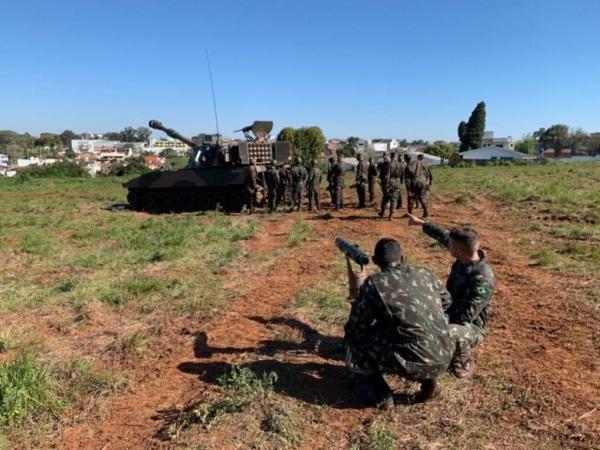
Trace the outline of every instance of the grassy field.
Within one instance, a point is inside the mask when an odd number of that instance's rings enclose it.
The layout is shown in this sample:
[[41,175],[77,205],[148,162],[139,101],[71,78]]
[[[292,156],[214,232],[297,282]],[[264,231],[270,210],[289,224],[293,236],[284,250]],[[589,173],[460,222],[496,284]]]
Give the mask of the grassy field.
[[[0,447],[13,448],[17,442],[40,448],[64,427],[101,417],[106,405],[125,393],[135,391],[138,368],[162,364],[161,341],[185,336],[187,323],[208,323],[247,289],[237,274],[243,266],[252,279],[252,267],[266,267],[290,252],[300,252],[324,238],[328,224],[302,215],[247,216],[216,213],[151,215],[110,209],[113,204],[125,203],[125,191],[116,177],[78,180],[42,179],[22,183],[0,178],[0,258],[3,262],[0,284]],[[533,270],[589,278],[600,264],[600,165],[594,164],[435,169],[432,202],[438,208],[487,212],[493,207],[514,219],[514,240]],[[258,366],[232,365],[206,397],[178,412],[161,431],[163,439],[177,444],[202,445],[241,427],[242,444],[268,448],[301,447],[317,441],[313,428],[331,437],[337,430],[325,425],[331,417],[331,406],[290,399],[282,385],[283,370],[276,373]],[[365,425],[345,432],[343,442],[355,449],[392,449],[412,438],[411,448],[461,448],[466,441],[474,448],[483,448],[488,443],[501,443],[509,427],[493,428],[501,416],[520,417],[527,410],[552,408],[551,400],[511,377],[494,373],[492,364],[504,365],[487,356],[484,374],[457,388],[447,376],[441,381],[450,393],[446,403],[426,413],[422,407],[398,408],[393,415],[374,414]],[[333,356],[347,312],[344,265],[337,259],[321,266],[326,275],[301,286],[278,313],[296,321],[304,320],[313,328],[300,332],[292,326],[274,325],[274,341],[305,349],[307,333],[312,336],[311,347],[321,358]],[[266,231],[286,221],[281,247],[249,252],[246,241],[256,242]],[[562,435],[549,432],[528,442],[547,442],[551,449],[564,441]],[[590,280],[585,301],[600,302],[600,286]],[[427,254],[438,259],[443,250],[431,247]],[[360,242],[366,234],[357,228],[354,238]],[[335,227],[349,226],[350,222],[337,221]]]

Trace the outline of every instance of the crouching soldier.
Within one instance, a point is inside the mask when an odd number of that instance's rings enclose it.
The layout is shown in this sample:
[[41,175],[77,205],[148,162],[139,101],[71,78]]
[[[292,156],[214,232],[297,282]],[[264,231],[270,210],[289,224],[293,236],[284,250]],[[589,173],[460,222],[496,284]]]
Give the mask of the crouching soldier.
[[451,364],[451,369],[454,375],[459,378],[467,378],[473,371],[472,348],[481,344],[485,336],[485,326],[489,315],[490,305],[495,283],[494,274],[481,248],[478,232],[471,227],[455,227],[449,232],[434,224],[426,222],[409,214],[409,225],[421,225],[424,233],[434,238],[448,248],[450,254],[456,259],[452,266],[446,286],[452,297],[452,301],[446,312],[450,323],[450,329],[456,348]]
[[377,243],[374,250],[373,262],[380,268],[380,272],[367,277],[352,305],[350,316],[345,328],[346,364],[353,374],[354,392],[362,401],[382,409],[388,409],[394,406],[392,392],[382,373],[391,373],[421,383],[421,390],[412,401],[417,402],[427,401],[440,393],[436,378],[447,370],[454,349],[444,308],[450,301],[450,297],[442,282],[430,270],[405,264],[400,245],[395,239],[384,238]]

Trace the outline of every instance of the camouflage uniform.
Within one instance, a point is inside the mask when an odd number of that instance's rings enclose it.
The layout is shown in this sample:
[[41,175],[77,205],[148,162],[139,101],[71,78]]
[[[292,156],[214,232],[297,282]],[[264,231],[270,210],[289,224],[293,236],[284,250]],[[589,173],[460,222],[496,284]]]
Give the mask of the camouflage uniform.
[[245,203],[251,213],[255,213],[256,193],[258,187],[257,180],[257,170],[255,165],[250,165],[244,182],[245,188]]
[[291,175],[289,166],[283,164],[278,170],[279,175],[278,196],[278,204],[282,205],[291,206]]
[[264,175],[268,198],[269,206],[269,211],[272,212],[276,211],[277,207],[277,203],[278,191],[280,183],[280,178],[279,173],[275,166],[269,165]]
[[342,162],[338,160],[332,167],[332,172],[331,176],[335,210],[341,209],[344,207],[343,200],[343,190],[345,186],[344,178],[345,172]]
[[444,308],[450,301],[450,296],[440,280],[428,270],[398,262],[390,265],[383,270],[368,277],[360,289],[358,297],[353,304],[349,319],[345,326],[346,363],[352,372],[367,375],[385,372],[395,373],[405,378],[416,381],[434,379],[447,369],[454,349]]
[[316,207],[316,211],[320,209],[320,188],[322,175],[320,170],[317,165],[313,165],[308,174],[307,185],[307,191],[309,202],[309,211],[312,211],[313,207],[313,203]]
[[291,183],[292,197],[292,209],[295,205],[298,211],[300,210],[302,201],[302,193],[307,177],[307,172],[305,168],[299,164],[295,164],[291,169],[291,177],[292,185]]
[[382,217],[384,213],[385,207],[389,200],[388,195],[390,175],[390,161],[384,158],[384,159],[379,165],[379,179],[382,192],[382,199],[381,203],[380,216]]
[[[412,197],[414,202],[419,202],[423,210],[423,217],[428,217],[428,212],[427,193],[432,183],[432,174],[430,169],[424,161],[416,160],[418,161],[411,161],[406,170],[406,174],[409,178],[409,182],[412,187]],[[409,203],[407,212],[412,213],[412,204]]]
[[[457,260],[453,264],[446,286],[452,297],[452,301],[446,312],[449,318],[451,333],[456,344],[456,350],[459,354],[480,344],[485,336],[485,326],[490,310],[490,303],[493,293],[495,282],[494,274],[483,253],[480,249],[479,254],[480,260],[470,263],[463,263]],[[432,223],[424,223],[423,228],[424,233],[432,237],[444,245],[448,246],[449,232]]]
[[377,174],[377,169],[375,165],[371,162],[369,162],[368,169],[367,168],[368,181],[369,203],[370,203],[374,202],[375,192],[375,186]]
[[366,205],[366,199],[365,184],[367,181],[367,168],[364,162],[361,158],[358,162],[356,169],[355,186],[357,193],[359,205],[357,206],[360,208],[364,208]]

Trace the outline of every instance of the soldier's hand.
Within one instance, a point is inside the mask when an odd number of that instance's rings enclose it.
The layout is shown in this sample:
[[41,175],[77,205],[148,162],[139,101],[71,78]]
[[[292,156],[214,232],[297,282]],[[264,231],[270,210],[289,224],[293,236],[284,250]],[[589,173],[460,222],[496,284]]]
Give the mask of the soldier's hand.
[[409,213],[405,214],[407,215],[409,219],[408,224],[411,225],[422,225],[426,222],[425,221]]
[[367,275],[366,269],[362,265],[360,272],[355,272],[352,267],[349,256],[346,256],[349,286],[349,292],[348,299],[351,303],[357,298],[360,288],[366,279]]

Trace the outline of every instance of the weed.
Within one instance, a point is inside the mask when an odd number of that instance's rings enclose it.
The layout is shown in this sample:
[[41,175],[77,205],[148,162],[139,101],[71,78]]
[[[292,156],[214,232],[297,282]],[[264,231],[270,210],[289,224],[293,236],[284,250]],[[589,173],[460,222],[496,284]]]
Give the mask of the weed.
[[553,267],[558,265],[558,260],[557,256],[555,252],[551,250],[542,250],[532,255],[535,260],[536,260],[536,264],[542,267]]
[[103,397],[119,392],[124,385],[124,380],[112,373],[107,371],[95,371],[89,361],[81,358],[77,358],[59,365],[53,371],[56,378],[63,381],[63,397],[68,398],[70,402],[80,401],[84,396]]
[[348,311],[348,304],[346,298],[346,288],[342,283],[338,283],[327,281],[323,281],[314,286],[311,286],[300,291],[292,302],[291,307],[300,309],[316,320],[337,325],[341,324],[347,319]]
[[19,422],[31,415],[41,416],[47,414],[52,416],[58,413],[65,405],[56,393],[56,382],[52,379],[49,369],[38,361],[36,352],[29,350],[25,350],[17,356],[14,360],[0,365],[0,426],[8,425]]
[[288,236],[288,242],[291,247],[294,247],[307,240],[310,236],[312,232],[311,226],[302,220],[299,216],[295,218],[293,226]]
[[144,336],[139,330],[129,335],[125,335],[115,340],[107,346],[107,351],[121,355],[125,357],[130,356],[141,356],[144,343]]
[[75,281],[71,279],[68,279],[63,281],[56,286],[56,291],[60,293],[67,293],[72,291],[76,284],[76,281]]
[[382,424],[376,424],[371,427],[367,433],[362,433],[356,443],[351,448],[354,450],[394,450],[396,447],[396,436],[391,432]]
[[284,405],[274,405],[265,412],[260,425],[261,429],[265,432],[277,436],[284,444],[291,445],[296,447],[300,442],[302,437],[298,430],[298,418],[296,413],[288,407]]
[[250,369],[245,367],[241,367],[234,366],[231,371],[219,377],[218,382],[221,387],[226,391],[234,394],[239,397],[250,397],[259,394],[266,396],[270,395],[273,391],[274,384],[277,380],[277,373],[270,372],[259,377]]

